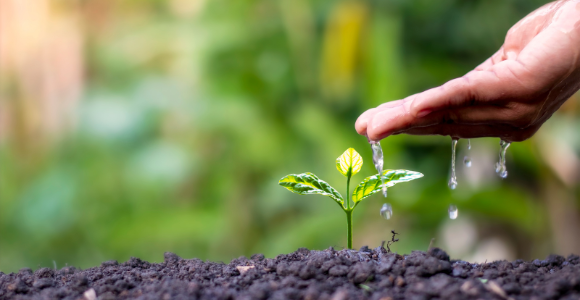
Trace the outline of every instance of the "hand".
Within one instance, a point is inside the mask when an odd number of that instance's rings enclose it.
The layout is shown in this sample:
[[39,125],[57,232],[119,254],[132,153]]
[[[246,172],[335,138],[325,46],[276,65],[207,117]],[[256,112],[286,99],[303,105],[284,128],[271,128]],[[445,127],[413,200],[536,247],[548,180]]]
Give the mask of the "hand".
[[358,133],[376,141],[391,135],[403,133],[417,135],[444,135],[459,138],[500,137],[508,141],[522,141],[532,136],[549,117],[570,97],[580,88],[580,0],[564,0],[547,4],[528,15],[511,28],[507,34],[504,45],[490,58],[472,71],[461,77],[450,81],[441,86],[411,96],[404,99],[385,103],[362,114],[358,119],[355,126]]

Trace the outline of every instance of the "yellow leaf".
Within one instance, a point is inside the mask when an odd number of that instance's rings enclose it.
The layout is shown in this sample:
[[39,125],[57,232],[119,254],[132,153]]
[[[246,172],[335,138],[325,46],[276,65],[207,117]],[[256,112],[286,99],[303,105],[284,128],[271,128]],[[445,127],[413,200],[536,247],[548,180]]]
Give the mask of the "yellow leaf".
[[340,173],[347,177],[353,176],[358,173],[361,169],[363,164],[363,160],[359,153],[356,152],[353,148],[349,148],[339,157],[337,158],[336,163],[337,168]]

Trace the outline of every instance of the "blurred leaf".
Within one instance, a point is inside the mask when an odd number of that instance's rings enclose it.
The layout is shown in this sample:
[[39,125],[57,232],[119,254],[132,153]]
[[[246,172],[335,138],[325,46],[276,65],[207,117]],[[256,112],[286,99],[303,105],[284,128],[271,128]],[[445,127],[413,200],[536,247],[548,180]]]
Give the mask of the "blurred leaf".
[[359,153],[356,152],[354,148],[349,148],[339,157],[337,158],[336,162],[336,166],[339,172],[345,176],[345,177],[349,177],[354,175],[358,173],[361,169],[363,164],[363,160]]
[[58,235],[74,226],[75,222],[79,217],[75,210],[76,204],[75,200],[77,180],[74,173],[64,168],[56,168],[50,170],[32,183],[24,192],[20,198],[15,212],[10,216],[14,227],[22,230],[28,237],[37,238],[42,238],[47,235]]
[[357,58],[360,46],[359,42],[363,27],[368,18],[367,8],[365,2],[359,1],[342,1],[337,3],[331,14],[323,39],[323,45],[320,80],[321,84],[321,88],[325,96],[339,103],[343,103],[352,92],[354,83]]
[[403,26],[402,17],[398,12],[384,9],[375,9],[363,36],[363,58],[362,62],[363,66],[364,77],[362,84],[364,88],[365,96],[361,101],[368,107],[374,107],[391,100],[401,99],[406,96],[407,78],[407,69],[404,63],[404,57],[402,49],[402,38]]
[[380,191],[384,187],[389,187],[393,186],[398,183],[410,181],[416,179],[423,177],[423,174],[417,172],[405,170],[384,170],[380,179],[378,175],[375,175],[365,178],[353,192],[353,201],[357,203]]
[[280,185],[295,193],[302,195],[317,194],[328,196],[335,200],[342,207],[343,203],[343,199],[339,192],[337,191],[327,183],[319,178],[315,175],[310,173],[297,174],[299,175],[292,174],[286,176],[279,181],[279,185]]

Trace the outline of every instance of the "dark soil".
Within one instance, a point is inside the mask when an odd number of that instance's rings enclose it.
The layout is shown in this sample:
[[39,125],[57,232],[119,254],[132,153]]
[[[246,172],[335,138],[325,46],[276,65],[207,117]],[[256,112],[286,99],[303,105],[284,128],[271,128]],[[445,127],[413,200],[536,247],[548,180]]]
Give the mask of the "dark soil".
[[101,266],[83,270],[67,267],[57,271],[47,268],[37,270],[23,269],[16,274],[0,274],[0,299],[96,299],[164,299],[378,299],[580,299],[580,256],[572,255],[567,258],[551,254],[547,259],[528,262],[518,260],[513,262],[499,261],[483,264],[473,264],[463,261],[451,261],[444,251],[434,247],[428,253],[416,251],[406,256],[390,253],[380,246],[373,250],[363,247],[360,251],[327,249],[323,251],[311,251],[302,248],[293,253],[269,259],[258,253],[249,259],[242,257],[233,260],[228,264],[202,261],[198,259],[183,259],[172,253],[165,253],[164,263],[149,263],[136,258],[120,264],[115,261],[103,262]]

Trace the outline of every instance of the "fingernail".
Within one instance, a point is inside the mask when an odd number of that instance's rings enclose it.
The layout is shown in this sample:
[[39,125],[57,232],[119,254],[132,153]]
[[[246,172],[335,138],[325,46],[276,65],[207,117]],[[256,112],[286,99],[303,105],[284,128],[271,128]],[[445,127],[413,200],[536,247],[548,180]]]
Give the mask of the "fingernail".
[[420,111],[417,115],[418,118],[421,118],[426,116],[432,112],[431,110],[424,110]]

